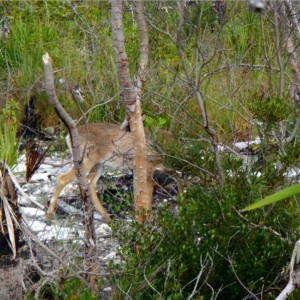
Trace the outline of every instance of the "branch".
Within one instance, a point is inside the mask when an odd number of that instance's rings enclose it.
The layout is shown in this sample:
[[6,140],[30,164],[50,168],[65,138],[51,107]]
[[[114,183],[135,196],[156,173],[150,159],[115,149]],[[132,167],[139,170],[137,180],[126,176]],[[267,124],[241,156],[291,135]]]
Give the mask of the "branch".
[[[215,130],[210,126],[208,116],[202,95],[197,84],[193,79],[188,68],[188,67],[184,51],[183,50],[183,42],[182,37],[184,20],[185,8],[184,3],[180,1],[179,15],[179,19],[177,27],[176,41],[176,45],[180,60],[185,74],[187,79],[188,83],[193,90],[203,121],[202,120],[202,125],[204,129],[208,134],[211,138],[211,143],[214,150],[215,158],[216,161],[217,177],[218,182],[221,187],[224,185],[224,172],[222,166],[220,155],[218,147],[218,142],[216,130]],[[204,65],[214,57],[212,56],[208,61],[204,63]]]
[[142,117],[140,100],[143,82],[145,78],[146,70],[148,62],[148,41],[146,24],[144,18],[144,1],[136,1],[136,13],[140,36],[140,73],[137,78],[137,87],[133,84],[130,77],[129,62],[125,47],[125,42],[123,28],[123,4],[122,0],[111,0],[111,26],[113,41],[113,46],[115,53],[115,62],[117,70],[119,83],[125,103],[126,107],[127,118],[121,126],[122,129],[127,126],[129,120],[130,129],[133,134],[134,160],[133,164],[134,168],[134,194],[136,213],[136,218],[138,222],[143,221],[143,210],[150,218],[152,207],[152,194],[148,182],[146,153],[147,149]]
[[140,61],[139,70],[137,78],[137,81],[138,93],[141,93],[143,87],[143,83],[145,82],[147,74],[148,60],[149,44],[148,40],[147,27],[145,19],[144,2],[143,0],[138,0],[140,1],[136,1],[135,5],[136,5],[135,9],[136,19],[139,31],[140,43]]
[[294,26],[295,30],[295,33],[298,40],[300,43],[300,25],[297,15],[298,17],[298,15],[293,6],[293,1],[289,0],[285,0],[285,5],[288,11],[289,18],[288,18],[290,23]]
[[44,67],[45,80],[46,88],[46,92],[48,99],[49,103],[54,106],[55,109],[59,116],[67,127],[68,127],[68,130],[77,127],[75,123],[72,119],[67,113],[59,102],[56,96],[54,81],[53,71],[52,66],[51,59],[48,53],[47,53],[42,56]]
[[9,167],[6,165],[7,170],[10,177],[11,178],[14,185],[16,189],[20,194],[22,197],[29,201],[33,203],[37,206],[42,209],[45,209],[45,206],[41,204],[34,199],[33,200],[32,196],[28,196],[24,191],[20,185],[18,181],[14,175],[11,171]]
[[294,268],[296,263],[297,263],[296,259],[298,251],[299,251],[300,243],[300,238],[295,244],[292,254],[291,260],[290,263],[290,272],[289,281],[285,288],[284,289],[275,300],[284,300],[288,298],[293,292],[295,290],[300,287],[300,270],[296,269],[295,271]]
[[[51,60],[47,52],[43,56],[43,60],[46,88],[46,93],[50,104],[53,105],[57,113],[68,129],[70,135],[74,164],[75,172],[79,185],[79,187],[84,205],[85,212],[84,215],[85,235],[86,241],[95,241],[95,232],[93,216],[93,201],[91,189],[88,181],[86,172],[83,163],[84,153],[83,148],[80,143],[79,136],[74,120],[70,117],[58,100],[55,91],[53,71]],[[94,267],[90,259],[95,250],[94,243],[85,243],[86,270],[93,270]],[[88,282],[95,287],[95,280],[94,276],[90,276],[89,274],[85,274]],[[100,202],[95,201],[96,206]]]
[[253,298],[254,299],[259,300],[257,296],[250,290],[245,286],[239,277],[238,274],[237,274],[232,261],[230,257],[228,257],[228,261],[235,276],[240,285],[248,292],[248,294],[252,296]]

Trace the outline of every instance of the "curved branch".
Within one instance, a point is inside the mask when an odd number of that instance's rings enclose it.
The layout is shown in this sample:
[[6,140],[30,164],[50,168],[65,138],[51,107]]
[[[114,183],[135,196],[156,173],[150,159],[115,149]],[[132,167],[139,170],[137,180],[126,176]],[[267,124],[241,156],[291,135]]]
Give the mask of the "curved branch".
[[298,240],[295,244],[292,254],[291,260],[290,263],[290,274],[289,281],[285,288],[284,289],[278,296],[276,299],[277,300],[284,300],[288,298],[300,285],[300,270],[294,270],[294,266],[295,268],[297,254],[300,247],[300,240]]

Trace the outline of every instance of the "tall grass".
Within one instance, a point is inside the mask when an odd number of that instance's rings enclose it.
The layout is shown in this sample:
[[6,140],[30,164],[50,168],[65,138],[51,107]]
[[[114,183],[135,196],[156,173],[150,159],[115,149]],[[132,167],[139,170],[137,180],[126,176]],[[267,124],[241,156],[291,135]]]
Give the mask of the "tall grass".
[[[77,119],[81,116],[81,112],[73,101],[69,89],[73,84],[79,84],[87,101],[80,107],[84,112],[91,107],[105,102],[119,92],[118,82],[114,64],[114,55],[111,43],[109,2],[81,2],[76,4],[62,1],[44,2],[27,1],[17,8],[7,3],[7,9],[12,15],[11,35],[7,41],[0,44],[0,79],[6,82],[9,65],[11,75],[10,82],[10,92],[23,106],[33,92],[38,97],[38,109],[42,114],[42,126],[53,125],[55,112],[48,108],[45,101],[42,65],[40,61],[43,53],[49,52],[53,59],[58,96],[73,117]],[[277,66],[275,51],[274,30],[268,16],[255,14],[249,11],[247,6],[238,2],[228,2],[225,26],[218,26],[210,2],[199,2],[194,6],[188,7],[184,27],[184,49],[192,79],[198,78],[201,91],[211,122],[217,130],[219,139],[224,142],[230,142],[237,139],[232,123],[241,128],[244,136],[248,133],[248,121],[256,116],[251,112],[252,102],[259,101],[258,93],[261,83],[265,82],[268,88],[274,94],[278,88],[277,74],[266,69],[255,69],[238,66],[242,64],[256,64]],[[165,3],[169,8],[168,12],[157,8],[154,3],[146,2],[148,16],[157,27],[171,35],[174,40],[149,25],[150,56],[149,73],[143,98],[143,112],[151,118],[167,118],[167,124],[174,124],[173,129],[181,136],[186,135],[194,138],[202,134],[201,119],[198,107],[193,96],[185,100],[192,91],[190,86],[186,84],[185,74],[179,59],[176,47],[176,28],[178,17],[178,7],[175,2],[170,1]],[[126,45],[130,61],[132,76],[137,72],[139,58],[138,31],[133,16],[132,7],[126,3],[124,17]],[[120,96],[113,101],[91,111],[88,116],[89,122],[119,122],[124,117],[124,108]],[[65,85],[58,84],[59,79],[64,79]],[[217,45],[218,50],[213,54]]]
[[19,139],[17,137],[17,133],[18,125],[17,118],[18,104],[14,102],[7,103],[5,108],[2,109],[0,116],[0,161],[5,162],[8,166],[12,167],[16,164],[18,156],[19,143]]

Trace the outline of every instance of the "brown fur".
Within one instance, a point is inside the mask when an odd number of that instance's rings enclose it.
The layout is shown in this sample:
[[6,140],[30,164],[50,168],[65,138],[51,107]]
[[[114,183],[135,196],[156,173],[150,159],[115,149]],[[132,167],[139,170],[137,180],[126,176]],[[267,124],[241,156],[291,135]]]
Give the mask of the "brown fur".
[[[133,157],[134,153],[133,144],[133,133],[126,131],[120,129],[119,125],[104,123],[97,123],[79,126],[78,131],[80,138],[82,148],[85,152],[83,165],[86,171],[88,172],[94,205],[106,221],[110,220],[109,216],[99,200],[96,193],[96,184],[105,166],[109,166],[115,169],[133,169]],[[147,184],[149,197],[152,197],[154,185],[153,176],[155,171],[162,168],[162,163],[163,157],[151,147],[151,142],[147,137],[147,169],[148,177]],[[52,198],[46,217],[46,219],[50,219],[56,207],[59,196],[63,188],[71,182],[75,177],[75,170],[73,167],[71,170],[59,176],[57,186]]]

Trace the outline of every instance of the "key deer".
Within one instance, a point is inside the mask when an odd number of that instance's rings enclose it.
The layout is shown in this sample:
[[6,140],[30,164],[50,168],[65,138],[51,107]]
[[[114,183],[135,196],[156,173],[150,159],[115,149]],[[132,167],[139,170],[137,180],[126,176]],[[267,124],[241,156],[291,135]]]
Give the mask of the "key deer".
[[[92,195],[92,199],[95,206],[105,220],[110,222],[110,217],[98,198],[96,191],[96,184],[102,173],[104,167],[108,166],[114,169],[133,169],[133,134],[127,131],[121,130],[118,124],[97,123],[95,124],[88,124],[79,126],[78,131],[82,148],[85,151],[83,163],[89,178]],[[162,164],[163,156],[151,147],[151,142],[147,137],[147,172],[148,176],[147,183],[149,197],[152,197],[154,186],[153,176],[155,171],[163,168]],[[57,185],[49,206],[46,217],[49,221],[56,208],[59,196],[63,188],[76,178],[74,167],[67,172],[59,176]],[[70,145],[70,139],[67,135],[67,144]]]

